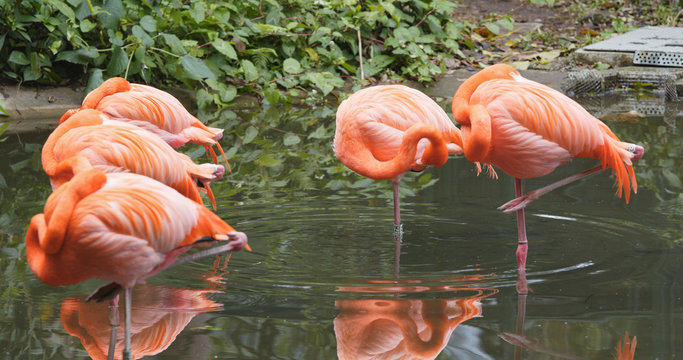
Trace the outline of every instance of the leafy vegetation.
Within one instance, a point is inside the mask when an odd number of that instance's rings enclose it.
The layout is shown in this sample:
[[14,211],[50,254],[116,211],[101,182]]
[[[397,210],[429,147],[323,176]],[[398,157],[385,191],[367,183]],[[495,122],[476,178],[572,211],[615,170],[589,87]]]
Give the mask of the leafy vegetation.
[[452,16],[456,3],[447,0],[386,2],[382,1],[315,1],[311,0],[220,2],[204,0],[157,0],[140,2],[131,0],[86,1],[78,0],[17,0],[3,2],[0,8],[0,57],[8,60],[0,65],[0,72],[5,80],[50,84],[86,79],[89,89],[111,76],[122,76],[134,81],[159,84],[180,81],[191,87],[200,87],[197,97],[200,108],[210,104],[228,105],[239,92],[257,94],[270,103],[286,102],[292,96],[326,96],[350,79],[409,78],[427,82],[444,72],[446,58],[460,55],[460,46],[466,43],[470,25],[454,20]]

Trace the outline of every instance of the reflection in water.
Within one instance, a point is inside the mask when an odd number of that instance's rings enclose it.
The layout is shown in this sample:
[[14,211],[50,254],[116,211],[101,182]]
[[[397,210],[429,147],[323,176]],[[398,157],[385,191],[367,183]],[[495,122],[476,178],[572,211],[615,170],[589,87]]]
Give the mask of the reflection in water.
[[[382,293],[391,297],[385,298],[361,299],[342,299],[335,301],[335,306],[342,312],[334,319],[334,329],[337,340],[337,352],[339,359],[434,359],[447,345],[452,333],[459,324],[482,314],[480,300],[497,292],[498,290],[446,285],[432,286],[422,285],[413,281],[410,286],[383,286],[341,287],[339,291],[362,293]],[[445,299],[419,299],[397,298],[402,293],[431,292],[435,292],[450,291],[466,292],[469,294]]]
[[[211,272],[202,275],[203,280],[210,285],[209,289],[180,289],[144,283],[136,285],[131,306],[131,350],[135,359],[160,353],[170,346],[179,334],[196,315],[206,312],[222,310],[223,305],[207,298],[206,294],[219,292],[225,288],[222,277],[227,271],[230,255],[221,262],[221,256],[216,256]],[[65,329],[69,334],[80,338],[82,345],[92,359],[120,359],[122,353],[115,350],[124,348],[123,313],[119,312],[117,307],[110,307],[108,302],[85,302],[85,296],[66,298],[61,305],[61,320]],[[112,345],[112,339],[116,339]]]
[[[503,332],[499,334],[499,337],[505,341],[516,346],[516,348],[523,348],[535,352],[546,354],[558,359],[579,360],[585,358],[578,356],[551,350],[546,348],[539,343],[539,341],[517,334]],[[616,360],[633,360],[637,342],[635,335],[632,340],[630,339],[627,331],[623,343],[623,345],[621,340],[616,344],[614,358]]]
[[[131,320],[131,348],[135,358],[140,358],[160,353],[171,345],[178,335],[196,315],[204,312],[220,310],[222,305],[206,298],[206,294],[214,291],[208,290],[176,289],[162,286],[147,284],[139,284],[133,296]],[[105,302],[85,302],[84,296],[64,299],[61,306],[61,320],[66,332],[79,338],[84,348],[93,359],[107,359],[110,342],[110,321],[109,304]],[[123,325],[117,325],[116,349],[123,349]],[[123,312],[121,314],[118,324],[123,324]],[[121,352],[115,351],[116,359],[120,358]]]

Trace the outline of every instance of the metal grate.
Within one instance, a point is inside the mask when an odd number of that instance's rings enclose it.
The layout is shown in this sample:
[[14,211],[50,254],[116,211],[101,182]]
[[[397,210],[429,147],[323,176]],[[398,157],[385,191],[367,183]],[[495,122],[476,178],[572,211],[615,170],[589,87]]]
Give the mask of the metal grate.
[[584,96],[589,94],[600,95],[624,88],[635,88],[641,84],[648,84],[656,86],[656,91],[663,95],[667,101],[674,101],[678,99],[679,95],[677,91],[676,84],[677,79],[683,77],[683,71],[679,70],[669,70],[653,68],[650,70],[643,70],[643,68],[622,68],[604,71],[588,70],[584,70],[568,73],[565,81],[562,86],[563,91],[572,97]]
[[639,50],[634,53],[633,63],[640,65],[650,65],[674,67],[683,67],[683,53],[673,52],[655,51],[651,51]]

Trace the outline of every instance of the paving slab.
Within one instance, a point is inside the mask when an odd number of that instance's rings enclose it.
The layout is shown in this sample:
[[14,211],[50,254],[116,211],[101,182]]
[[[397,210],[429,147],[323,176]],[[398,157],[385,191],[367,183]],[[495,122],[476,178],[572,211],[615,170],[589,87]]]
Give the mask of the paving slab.
[[650,65],[670,67],[683,67],[683,28],[675,27],[650,26],[637,29],[585,47],[574,52],[575,61],[586,64],[593,64],[601,62],[615,67],[637,65]]

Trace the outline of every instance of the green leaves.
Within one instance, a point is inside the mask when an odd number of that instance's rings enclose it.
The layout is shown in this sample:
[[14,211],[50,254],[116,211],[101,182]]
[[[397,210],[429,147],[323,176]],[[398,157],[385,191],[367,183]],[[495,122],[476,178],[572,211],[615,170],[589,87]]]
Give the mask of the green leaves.
[[284,60],[283,65],[283,70],[288,73],[291,74],[297,74],[301,72],[302,70],[300,63],[296,59],[292,58],[288,58]]
[[[451,15],[455,4],[448,0],[435,0],[428,2],[398,2],[371,0],[358,7],[354,2],[314,2],[303,0],[233,2],[201,0],[186,2],[172,1],[162,7],[128,0],[110,0],[99,2],[76,0],[25,0],[6,21],[13,31],[0,35],[0,56],[7,60],[0,64],[0,74],[21,81],[61,82],[65,78],[88,77],[88,87],[110,76],[124,76],[135,82],[181,82],[190,87],[201,88],[196,98],[201,109],[214,105],[222,107],[231,105],[238,93],[256,95],[271,105],[289,103],[292,96],[313,100],[328,96],[349,81],[358,81],[362,54],[365,79],[386,76],[411,78],[429,81],[443,72],[443,53],[459,55],[458,38],[467,28],[456,23]],[[362,39],[359,48],[358,30]],[[63,62],[55,68],[53,62]]]
[[113,76],[117,76],[121,74],[126,68],[128,62],[128,58],[124,50],[120,47],[114,46],[112,53],[112,56],[107,67],[107,71],[108,75]]
[[218,38],[214,40],[213,40],[211,44],[217,51],[229,58],[235,60],[237,60],[237,54],[235,50],[231,44],[219,38]]
[[205,64],[202,60],[196,58],[189,55],[185,55],[181,57],[181,63],[183,67],[187,72],[190,78],[199,80],[204,79],[209,79],[214,80],[216,79],[215,75]]

